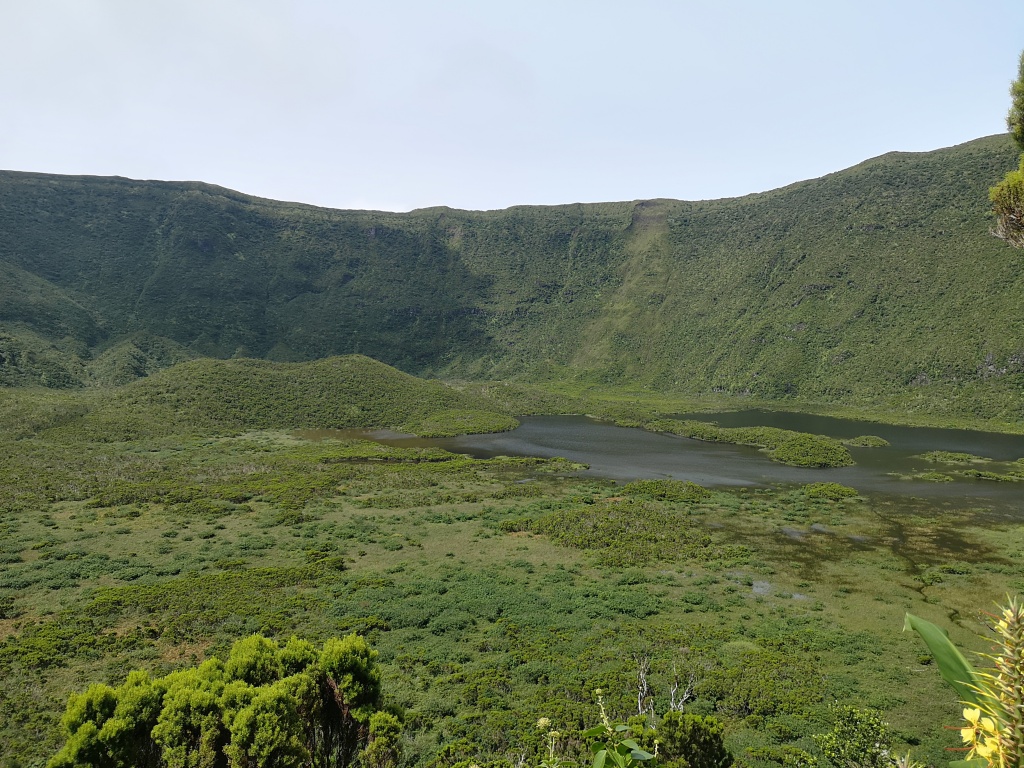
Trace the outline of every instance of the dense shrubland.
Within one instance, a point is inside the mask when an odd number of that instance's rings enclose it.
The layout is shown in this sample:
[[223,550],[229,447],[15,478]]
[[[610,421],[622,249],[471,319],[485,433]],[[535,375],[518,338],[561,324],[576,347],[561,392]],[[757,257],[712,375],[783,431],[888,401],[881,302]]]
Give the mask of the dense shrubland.
[[[210,768],[349,766],[395,768],[402,763],[403,710],[382,708],[381,674],[375,663],[378,654],[355,634],[327,641],[321,651],[294,636],[283,645],[256,634],[234,643],[225,663],[215,658],[154,680],[142,670],[131,671],[121,686],[95,685],[71,695],[60,723],[68,740],[47,764],[47,768],[173,768],[191,766]],[[552,728],[552,719],[544,715],[535,722],[542,735],[540,754],[532,758],[542,768],[565,768],[581,761],[580,749],[589,746],[595,768],[633,768],[662,765],[666,768],[729,768],[736,760],[725,744],[725,729],[720,718],[683,711],[689,699],[696,697],[692,672],[681,695],[678,677],[674,681],[668,710],[658,717],[649,683],[649,658],[637,658],[637,712],[627,723],[614,723],[607,712],[602,689],[595,690],[599,724],[578,732],[574,723],[566,733]],[[923,637],[943,677],[962,696],[966,726],[959,730],[969,761],[951,763],[962,768],[1005,768],[1020,765],[1024,749],[1023,702],[1024,607],[1013,597],[994,619],[995,652],[983,657],[993,664],[991,671],[976,672],[938,626],[907,613],[906,623]],[[894,751],[896,736],[878,712],[835,703],[830,706],[831,731],[814,734],[810,751],[797,746],[751,748],[740,760],[810,768],[925,768],[909,751],[899,757]],[[773,675],[788,666],[784,660],[756,657],[742,671],[744,697],[741,703],[747,720],[785,708],[786,702],[762,698],[766,669]],[[796,713],[816,698],[812,670],[791,669],[787,692],[804,689],[796,698]],[[454,754],[448,746],[431,764],[448,764]],[[525,748],[516,759],[520,765],[529,760]]]
[[[1019,582],[1020,530],[989,521],[983,526],[924,505],[897,510],[831,482],[778,490],[716,490],[667,479],[618,484],[578,476],[571,462],[508,457],[473,459],[434,449],[395,448],[358,440],[311,441],[275,431],[144,428],[130,441],[75,426],[104,405],[79,396],[17,391],[0,402],[0,530],[0,737],[0,753],[32,766],[57,754],[66,735],[59,721],[70,694],[97,684],[118,691],[136,668],[152,682],[230,655],[232,644],[257,632],[283,648],[293,634],[316,646],[357,631],[378,649],[384,708],[402,721],[400,766],[500,766],[544,758],[548,741],[534,723],[546,716],[560,734],[558,755],[581,764],[588,750],[584,731],[597,720],[592,690],[602,688],[609,717],[623,724],[640,715],[653,719],[633,724],[633,737],[650,746],[645,729],[683,715],[678,727],[726,750],[743,767],[769,768],[817,751],[814,736],[831,728],[830,701],[880,710],[893,726],[893,742],[935,762],[950,739],[936,724],[956,716],[955,700],[918,673],[920,650],[892,633],[903,611],[959,614],[966,627],[979,601]],[[894,680],[921,680],[915,689],[894,688]]]

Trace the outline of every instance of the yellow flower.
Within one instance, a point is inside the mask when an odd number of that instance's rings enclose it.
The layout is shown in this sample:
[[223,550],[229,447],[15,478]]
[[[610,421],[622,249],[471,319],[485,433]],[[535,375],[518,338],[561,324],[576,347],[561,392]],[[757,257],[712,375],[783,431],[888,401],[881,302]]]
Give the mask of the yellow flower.
[[965,728],[960,730],[965,741],[969,741],[968,737],[964,735],[966,731],[976,732],[979,729],[987,733],[995,733],[996,729],[995,720],[991,717],[982,717],[980,708],[965,708],[963,711],[963,717],[971,724],[971,728]]
[[964,708],[963,715],[970,727],[961,728],[960,731],[963,742],[971,747],[970,755],[988,759],[998,751],[998,730],[995,720],[991,717],[982,715],[981,710],[977,708]]
[[542,717],[537,721],[536,725],[539,729],[544,730],[549,728],[551,724],[550,719],[546,717]]
[[974,745],[973,752],[980,757],[987,759],[995,752],[995,745],[987,742],[979,742]]

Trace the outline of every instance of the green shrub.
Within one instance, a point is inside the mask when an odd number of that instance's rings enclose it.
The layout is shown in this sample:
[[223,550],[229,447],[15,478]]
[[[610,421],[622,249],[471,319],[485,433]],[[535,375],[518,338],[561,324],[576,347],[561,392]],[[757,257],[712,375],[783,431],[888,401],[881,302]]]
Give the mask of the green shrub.
[[832,706],[834,728],[826,734],[815,736],[815,741],[828,763],[837,768],[891,768],[893,764],[891,755],[893,739],[888,726],[881,718],[880,714],[872,710],[859,710],[849,706]]
[[[213,658],[195,667],[152,680],[144,671],[133,671],[119,688],[94,684],[85,693],[71,695],[62,722],[66,737],[65,746],[48,763],[49,768],[99,767],[129,765],[146,768],[168,765],[270,765],[291,768],[312,764],[351,765],[366,742],[368,722],[372,733],[381,700],[380,673],[376,667],[376,653],[357,635],[327,641],[319,653],[311,644],[294,637],[282,646],[257,634],[235,643],[226,662]],[[375,725],[395,744],[399,725],[393,718],[383,722],[378,718]],[[370,753],[376,765],[391,766],[393,762],[381,747]]]
[[641,734],[640,743],[648,750],[655,749],[654,738],[658,741],[659,764],[669,768],[727,768],[733,764],[733,757],[726,748],[724,742],[725,727],[716,717],[671,711],[663,716],[656,730],[646,729]]
[[800,434],[787,440],[769,453],[772,459],[792,466],[815,467],[840,467],[854,464],[852,457],[846,448],[833,439],[816,435]]
[[1015,247],[1020,248],[1024,247],[1024,157],[1022,157],[1020,168],[1007,174],[1002,181],[990,189],[989,195],[996,221],[993,234]]
[[803,486],[803,490],[809,498],[818,498],[839,501],[843,499],[855,497],[859,495],[856,489],[833,482],[826,482],[822,483],[813,483]]
[[693,502],[702,500],[710,497],[710,492],[703,487],[693,482],[668,479],[660,479],[658,480],[641,480],[630,482],[623,487],[624,493],[643,497],[659,501],[680,502]]
[[871,435],[865,435],[841,441],[846,445],[856,447],[885,447],[890,445],[889,441],[877,436]]

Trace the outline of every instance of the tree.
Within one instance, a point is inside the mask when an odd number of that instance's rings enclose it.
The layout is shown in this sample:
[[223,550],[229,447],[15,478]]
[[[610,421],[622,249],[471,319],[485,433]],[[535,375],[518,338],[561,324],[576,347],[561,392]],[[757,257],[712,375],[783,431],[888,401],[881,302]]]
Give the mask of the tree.
[[1022,52],[1019,62],[1017,79],[1010,86],[1011,107],[1007,116],[1007,127],[1018,146],[1024,153],[1024,52]]
[[830,732],[813,737],[827,762],[836,768],[889,768],[894,762],[891,755],[892,737],[888,726],[874,710],[859,710],[849,706],[833,706],[834,727]]
[[401,732],[401,723],[395,715],[388,712],[378,711],[369,717],[369,742],[359,758],[365,768],[396,768],[401,758],[402,753],[400,740]]
[[[1009,172],[1001,182],[990,189],[990,199],[996,219],[993,234],[1014,247],[1024,248],[1024,155],[1022,154],[1020,167],[1016,170]],[[1010,86],[1011,107],[1007,117],[1007,126],[1012,136],[1020,149],[1024,153],[1024,53],[1022,53],[1019,64],[1018,77]]]
[[656,734],[665,765],[681,768],[729,768],[733,762],[733,757],[726,749],[724,743],[724,728],[720,721],[710,716],[704,716],[676,711],[666,713],[657,730]]
[[259,765],[280,768],[345,768],[356,761],[362,749],[365,763],[375,768],[392,768],[398,761],[401,724],[393,714],[381,711],[380,673],[375,664],[376,654],[363,639],[355,635],[329,640],[319,652],[312,644],[294,637],[283,646],[256,634],[234,644],[226,662],[213,658],[196,667],[151,680],[145,672],[133,671],[119,688],[99,684],[70,697],[62,723],[68,739],[47,768],[252,768]]

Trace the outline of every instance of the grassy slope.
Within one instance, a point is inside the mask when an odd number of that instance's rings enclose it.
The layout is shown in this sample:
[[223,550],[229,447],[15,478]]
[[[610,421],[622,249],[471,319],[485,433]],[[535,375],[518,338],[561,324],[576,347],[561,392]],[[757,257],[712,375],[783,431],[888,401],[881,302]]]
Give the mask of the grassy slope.
[[8,396],[0,405],[11,431],[24,436],[51,429],[66,438],[123,441],[169,434],[220,434],[262,429],[300,429],[383,428],[434,436],[513,429],[517,422],[484,396],[462,393],[438,382],[419,379],[364,356],[352,355],[302,363],[276,363],[260,360],[227,360],[201,359],[179,364],[119,388],[59,398]]
[[665,212],[663,242],[669,244],[656,268],[663,271],[667,307],[640,313],[622,325],[618,356],[629,376],[663,387],[670,383],[778,398],[794,395],[851,402],[890,394],[902,399],[952,397],[985,381],[1004,396],[994,408],[1012,408],[1021,383],[1022,326],[1012,307],[1024,291],[1020,256],[988,236],[982,188],[995,171],[988,141],[925,155],[888,155],[839,174],[759,196]]
[[121,390],[121,397],[114,399],[113,407],[122,412],[136,403],[143,411],[151,407],[166,408],[180,424],[209,429],[259,429],[304,427],[339,428],[368,428],[387,427],[412,430],[435,414],[451,411],[488,410],[487,401],[459,393],[440,383],[421,380],[359,354],[306,363],[286,364],[255,360],[198,360],[176,366]]
[[[838,174],[739,199],[691,203],[666,200],[472,212],[430,209],[404,214],[329,210],[261,200],[207,185],[0,173],[0,264],[17,278],[17,297],[35,290],[34,311],[9,311],[0,318],[0,327],[42,360],[62,362],[68,379],[109,381],[81,358],[108,350],[132,332],[167,338],[191,354],[297,360],[358,351],[411,372],[538,381],[564,380],[694,394],[716,392],[932,409],[970,415],[1020,418],[1024,339],[1017,307],[1024,293],[1021,256],[988,235],[986,189],[1013,163],[1014,151],[1007,137],[997,136],[930,153],[885,155]],[[37,367],[0,361],[6,383],[43,382]]]

